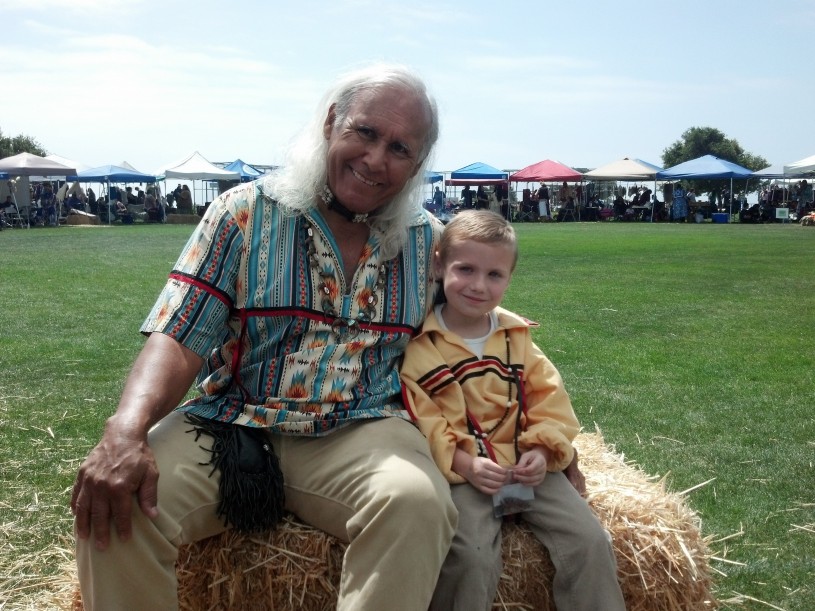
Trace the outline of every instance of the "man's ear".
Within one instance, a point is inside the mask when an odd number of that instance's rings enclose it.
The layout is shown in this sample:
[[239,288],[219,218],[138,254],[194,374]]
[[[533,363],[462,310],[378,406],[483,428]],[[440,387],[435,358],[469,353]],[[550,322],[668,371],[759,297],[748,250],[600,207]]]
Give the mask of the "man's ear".
[[415,177],[417,173],[422,166],[426,158],[427,157],[423,157],[418,161],[417,161],[413,170],[410,177],[412,178]]
[[330,139],[331,135],[333,131],[334,125],[336,118],[336,104],[332,104],[329,109],[324,125],[323,133],[326,140]]

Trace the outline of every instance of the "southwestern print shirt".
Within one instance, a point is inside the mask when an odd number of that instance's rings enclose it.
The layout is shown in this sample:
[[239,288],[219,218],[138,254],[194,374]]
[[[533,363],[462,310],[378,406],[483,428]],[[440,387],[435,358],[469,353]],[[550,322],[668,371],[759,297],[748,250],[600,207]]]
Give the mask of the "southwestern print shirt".
[[261,181],[236,187],[213,201],[182,253],[141,331],[165,333],[206,360],[196,382],[201,395],[182,404],[181,410],[221,421],[269,428],[279,433],[321,435],[355,420],[393,416],[410,420],[401,402],[398,367],[409,338],[417,332],[432,303],[434,288],[430,264],[441,228],[419,209],[404,251],[394,259],[384,261],[380,255],[381,234],[373,229],[349,288],[345,286],[338,246],[318,209],[299,216],[284,215],[273,200],[264,195]]

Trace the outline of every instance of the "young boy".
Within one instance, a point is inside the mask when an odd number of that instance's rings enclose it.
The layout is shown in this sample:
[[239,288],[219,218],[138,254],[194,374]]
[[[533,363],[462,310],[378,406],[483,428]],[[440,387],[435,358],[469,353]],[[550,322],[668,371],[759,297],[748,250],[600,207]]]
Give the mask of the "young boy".
[[461,211],[445,228],[434,262],[437,277],[442,280],[445,303],[437,305],[407,349],[402,371],[405,402],[430,444],[434,459],[451,484],[452,497],[459,511],[459,528],[443,567],[430,609],[439,611],[491,609],[501,572],[501,518],[494,515],[493,497],[505,484],[516,483],[532,489],[535,495],[519,513],[548,550],[555,568],[553,595],[558,610],[625,610],[616,574],[616,564],[609,537],[584,500],[561,471],[571,463],[574,453],[571,442],[580,428],[558,371],[533,342],[529,328],[536,325],[500,307],[518,257],[515,231],[505,219],[489,211]]

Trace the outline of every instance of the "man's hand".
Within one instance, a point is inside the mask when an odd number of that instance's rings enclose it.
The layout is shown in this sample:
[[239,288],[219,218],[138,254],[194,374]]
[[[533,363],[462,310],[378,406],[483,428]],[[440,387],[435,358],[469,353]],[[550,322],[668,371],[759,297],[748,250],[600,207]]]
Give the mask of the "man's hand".
[[153,425],[170,412],[183,397],[204,362],[200,357],[171,338],[159,333],[152,333],[136,360],[126,382],[116,414],[108,420],[101,440],[81,466],[72,493],[71,508],[75,516],[76,533],[79,538],[89,539],[92,530],[97,549],[105,549],[109,543],[112,522],[120,539],[129,540],[132,530],[132,501],[134,494],[143,513],[151,519],[157,516],[157,483],[159,475],[153,453],[147,442],[147,433]]
[[562,471],[572,485],[581,496],[586,496],[586,485],[585,478],[578,465],[578,453],[575,447],[572,462]]
[[111,520],[120,539],[126,542],[131,536],[132,499],[135,494],[142,512],[150,518],[158,516],[157,501],[157,483],[159,475],[152,453],[145,439],[131,438],[117,429],[115,417],[109,421],[103,438],[91,452],[80,468],[72,493],[71,508],[74,514],[77,537],[87,540],[93,532],[97,549],[104,550],[109,544]]

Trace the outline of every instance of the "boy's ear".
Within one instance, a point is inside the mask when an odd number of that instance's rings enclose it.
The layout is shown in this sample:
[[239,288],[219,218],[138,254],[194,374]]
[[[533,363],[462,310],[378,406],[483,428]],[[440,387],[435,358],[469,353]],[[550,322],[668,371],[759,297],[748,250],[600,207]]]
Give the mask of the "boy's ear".
[[433,257],[433,271],[435,280],[440,281],[443,279],[443,266],[439,252],[435,250]]

